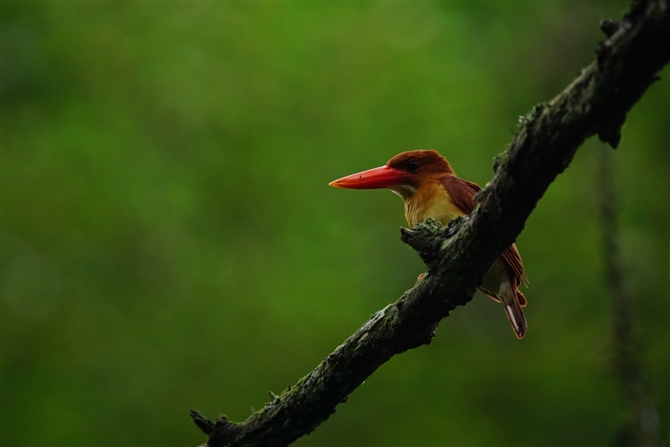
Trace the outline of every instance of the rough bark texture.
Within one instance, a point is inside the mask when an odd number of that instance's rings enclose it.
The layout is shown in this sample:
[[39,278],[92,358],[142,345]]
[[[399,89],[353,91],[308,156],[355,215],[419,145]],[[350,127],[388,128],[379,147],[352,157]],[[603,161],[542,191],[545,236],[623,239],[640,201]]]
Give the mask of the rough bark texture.
[[478,196],[480,204],[470,218],[460,218],[443,227],[433,220],[402,231],[402,240],[417,250],[427,266],[427,275],[397,301],[378,312],[305,377],[241,423],[232,423],[223,415],[214,423],[195,410],[190,413],[198,426],[209,436],[209,447],[236,446],[285,446],[313,430],[330,416],[341,402],[381,365],[394,355],[430,342],[437,324],[455,308],[469,302],[484,274],[495,259],[514,242],[537,203],[554,180],[570,163],[576,150],[589,137],[595,134],[614,147],[618,145],[621,128],[627,113],[654,81],[657,73],[670,59],[670,23],[667,0],[633,1],[627,16],[620,22],[604,21],[601,26],[609,38],[597,48],[597,59],[587,68],[559,95],[548,103],[538,105],[522,120],[508,151],[496,157],[494,179]]

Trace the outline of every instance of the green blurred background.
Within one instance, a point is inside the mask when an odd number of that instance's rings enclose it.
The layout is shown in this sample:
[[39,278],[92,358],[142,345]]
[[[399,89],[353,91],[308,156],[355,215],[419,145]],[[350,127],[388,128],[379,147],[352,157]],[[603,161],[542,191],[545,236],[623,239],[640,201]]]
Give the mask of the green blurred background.
[[[345,191],[326,186],[334,178],[380,165],[400,151],[433,147],[448,157],[460,176],[484,185],[492,177],[492,160],[511,140],[518,116],[559,93],[594,56],[601,18],[620,18],[628,2],[310,3],[2,2],[2,445],[195,445],[206,440],[187,414],[190,408],[239,420],[307,373],[372,314],[409,289],[424,268],[416,253],[400,241],[398,227],[405,225],[401,200],[387,191]],[[611,369],[610,305],[604,288],[596,174],[597,141],[591,139],[548,191],[517,240],[530,278],[527,338],[517,341],[501,308],[480,294],[442,323],[433,344],[398,356],[379,369],[327,422],[295,445],[585,446],[610,444],[623,420],[624,402]],[[666,435],[670,416],[668,271],[669,221],[669,71],[630,112],[616,160],[623,250],[649,382]]]

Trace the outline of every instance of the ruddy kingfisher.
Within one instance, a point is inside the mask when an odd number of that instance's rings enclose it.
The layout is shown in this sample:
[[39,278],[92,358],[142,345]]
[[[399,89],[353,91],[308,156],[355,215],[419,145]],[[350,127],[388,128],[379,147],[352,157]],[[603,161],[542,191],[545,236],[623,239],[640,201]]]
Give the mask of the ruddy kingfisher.
[[[431,216],[445,226],[453,217],[471,214],[476,205],[475,194],[482,189],[477,184],[458,177],[445,157],[433,150],[415,150],[398,154],[389,160],[386,165],[347,176],[332,182],[328,185],[339,188],[362,189],[388,188],[403,199],[405,207],[405,217],[411,228]],[[521,257],[514,243],[492,264],[485,275],[479,290],[497,302],[501,303],[518,339],[524,338],[528,326],[522,309],[528,303],[525,297],[518,289],[521,283],[528,284]]]

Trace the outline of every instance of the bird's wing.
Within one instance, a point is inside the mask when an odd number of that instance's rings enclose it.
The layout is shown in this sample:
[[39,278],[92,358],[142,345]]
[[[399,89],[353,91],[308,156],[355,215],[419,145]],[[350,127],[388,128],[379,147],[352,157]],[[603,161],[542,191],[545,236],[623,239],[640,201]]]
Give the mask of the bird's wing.
[[482,189],[475,183],[467,181],[453,175],[445,176],[441,181],[442,185],[454,204],[466,214],[471,214],[477,204],[474,198],[476,193]]
[[[481,187],[475,183],[450,175],[442,179],[441,183],[454,204],[466,214],[471,214],[477,203],[475,200],[476,193],[481,190]],[[503,252],[502,256],[512,269],[519,283],[528,284],[528,279],[525,273],[520,255],[515,245],[514,243],[508,249]]]
[[517,248],[515,244],[514,244],[503,252],[502,256],[509,266],[512,268],[520,283],[522,283],[527,286],[529,281],[524,269],[521,257]]

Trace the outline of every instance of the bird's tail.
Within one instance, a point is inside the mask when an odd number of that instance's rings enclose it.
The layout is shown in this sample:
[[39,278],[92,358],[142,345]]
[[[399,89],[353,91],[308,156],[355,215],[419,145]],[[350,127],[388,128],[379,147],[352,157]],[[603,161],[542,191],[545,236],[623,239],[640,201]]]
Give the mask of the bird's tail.
[[527,327],[527,322],[522,309],[522,302],[525,303],[525,298],[519,291],[512,288],[508,283],[504,283],[504,287],[501,287],[500,300],[504,308],[506,314],[513,328],[517,338],[520,339],[524,337]]

